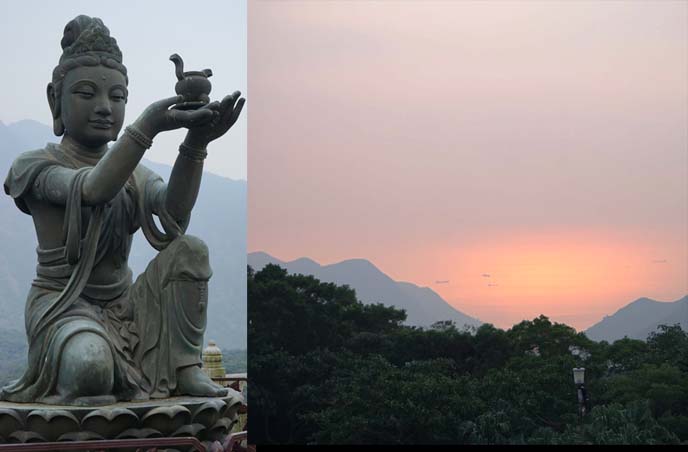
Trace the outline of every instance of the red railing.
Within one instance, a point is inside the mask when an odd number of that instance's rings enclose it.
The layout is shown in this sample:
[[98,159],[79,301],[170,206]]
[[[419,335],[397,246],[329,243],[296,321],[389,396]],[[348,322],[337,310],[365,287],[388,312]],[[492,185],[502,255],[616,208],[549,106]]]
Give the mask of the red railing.
[[122,448],[136,448],[136,452],[155,452],[162,448],[174,446],[190,446],[199,452],[235,452],[256,451],[254,446],[243,447],[241,443],[247,439],[247,432],[243,431],[228,435],[223,444],[216,441],[208,448],[196,438],[190,437],[167,438],[125,439],[82,441],[9,444],[0,445],[0,451],[35,452],[48,452],[86,450],[96,452]]
[[208,450],[197,438],[189,437],[182,437],[178,438],[156,438],[134,439],[99,440],[87,441],[53,442],[36,443],[12,444],[0,445],[0,451],[43,452],[83,450],[98,451],[129,447],[131,448],[136,447],[138,451],[154,452],[163,447],[180,446],[191,446],[200,452],[205,452]]

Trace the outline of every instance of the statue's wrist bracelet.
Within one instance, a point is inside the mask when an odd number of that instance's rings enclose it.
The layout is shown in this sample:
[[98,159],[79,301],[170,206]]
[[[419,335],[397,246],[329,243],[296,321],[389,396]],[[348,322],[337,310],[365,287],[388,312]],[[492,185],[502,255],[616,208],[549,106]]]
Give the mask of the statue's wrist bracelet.
[[179,154],[191,160],[202,162],[207,156],[207,150],[203,148],[198,148],[192,147],[184,143],[182,143],[179,148]]
[[149,149],[152,145],[153,141],[152,139],[148,137],[136,127],[132,125],[125,127],[125,132],[128,136],[145,149]]

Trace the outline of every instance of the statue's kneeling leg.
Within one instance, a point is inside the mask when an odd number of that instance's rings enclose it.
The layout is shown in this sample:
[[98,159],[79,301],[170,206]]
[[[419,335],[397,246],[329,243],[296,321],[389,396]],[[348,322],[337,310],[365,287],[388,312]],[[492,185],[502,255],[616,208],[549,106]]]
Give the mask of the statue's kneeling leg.
[[[213,396],[223,396],[228,393],[227,389],[215,383],[201,370],[203,338],[207,323],[208,281],[212,274],[209,262],[208,249],[201,239],[187,235],[182,235],[174,240],[151,261],[146,270],[134,284],[131,295],[136,310],[135,315],[140,338],[144,346],[139,346],[139,350],[146,353],[137,356],[144,374],[152,384],[151,398],[159,398],[174,395]],[[158,322],[153,329],[149,326],[151,322]],[[169,382],[175,383],[170,387]]]
[[75,335],[68,340],[63,350],[58,371],[57,386],[57,398],[73,404],[100,404],[115,403],[115,398],[112,394],[114,383],[114,361],[110,347],[106,340],[99,335],[91,332],[82,332]]
[[[197,326],[203,325],[205,330],[207,298],[207,281],[174,281],[169,284],[174,285],[174,293],[180,297],[175,302],[181,304],[180,309],[189,324]],[[177,368],[177,393],[181,395],[206,396],[225,396],[229,391],[211,380],[209,376],[201,369],[200,365],[194,364]],[[189,338],[198,341],[196,355],[200,357],[200,349],[202,345],[202,334],[195,338],[190,335],[177,343],[179,350],[191,350]],[[188,332],[190,328],[182,328]],[[177,339],[182,339],[178,335]],[[187,355],[192,354],[187,351]]]
[[[181,356],[195,356],[200,358],[207,318],[208,288],[208,279],[210,270],[207,247],[203,241],[195,237],[186,235],[175,240],[176,266],[170,276],[170,288],[175,295],[174,303],[178,304],[176,311],[179,331],[186,334],[176,334],[175,347]],[[227,389],[212,381],[208,375],[201,370],[200,363],[188,365],[194,360],[180,359],[181,366],[177,368],[177,394],[200,396],[223,396],[227,394]]]

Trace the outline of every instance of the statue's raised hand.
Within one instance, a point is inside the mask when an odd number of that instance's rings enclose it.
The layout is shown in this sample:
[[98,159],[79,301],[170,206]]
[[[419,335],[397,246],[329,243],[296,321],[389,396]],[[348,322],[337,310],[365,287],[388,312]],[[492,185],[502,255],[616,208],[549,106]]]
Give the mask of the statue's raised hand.
[[211,111],[215,113],[210,121],[190,126],[185,141],[185,143],[196,148],[205,149],[208,143],[224,135],[234,124],[237,120],[245,103],[245,99],[240,97],[242,93],[235,91],[232,95],[228,95],[220,102],[213,102],[196,111]]
[[155,102],[148,106],[135,122],[135,125],[148,137],[152,139],[154,136],[163,131],[172,130],[183,127],[187,128],[197,126],[201,126],[209,122],[215,117],[219,116],[218,112],[214,109],[206,108],[195,110],[185,110],[169,109],[173,106],[184,101],[183,96],[179,95]]

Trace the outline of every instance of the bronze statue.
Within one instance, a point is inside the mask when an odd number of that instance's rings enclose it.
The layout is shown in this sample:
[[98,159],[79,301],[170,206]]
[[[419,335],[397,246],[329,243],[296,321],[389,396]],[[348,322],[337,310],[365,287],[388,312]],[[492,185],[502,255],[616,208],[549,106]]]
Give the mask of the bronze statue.
[[[184,234],[198,194],[207,144],[224,134],[235,124],[245,102],[238,91],[218,102],[208,102],[207,95],[195,109],[170,107],[186,104],[182,94],[153,103],[120,136],[127,99],[127,73],[118,44],[100,19],[81,15],[66,24],[61,44],[63,52],[46,90],[56,136],[63,136],[60,144],[49,144],[43,149],[23,153],[14,162],[3,187],[22,212],[32,216],[38,239],[38,271],[29,292],[24,315],[29,347],[28,368],[22,377],[0,390],[0,401],[85,405],[168,397],[176,395],[223,396],[226,390],[212,382],[200,368],[203,339],[206,323],[207,283],[211,275],[207,248],[200,239]],[[158,175],[138,163],[158,133],[183,127],[188,129],[167,185]],[[149,243],[160,251],[134,283],[128,260],[133,235],[141,227]],[[163,232],[157,228],[152,215],[158,216]]]

